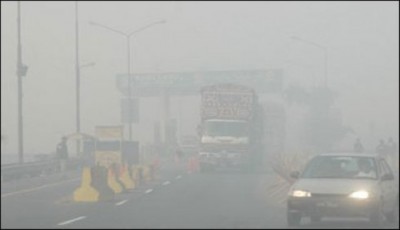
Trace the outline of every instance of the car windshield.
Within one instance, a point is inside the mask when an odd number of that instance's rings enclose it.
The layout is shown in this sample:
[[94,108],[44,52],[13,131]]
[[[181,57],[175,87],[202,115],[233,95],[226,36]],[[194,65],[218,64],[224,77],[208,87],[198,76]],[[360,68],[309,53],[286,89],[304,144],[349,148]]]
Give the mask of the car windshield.
[[377,177],[376,165],[374,160],[372,157],[344,156],[318,156],[313,159],[310,162],[306,167],[301,177],[304,178],[337,178],[360,179],[376,179]]

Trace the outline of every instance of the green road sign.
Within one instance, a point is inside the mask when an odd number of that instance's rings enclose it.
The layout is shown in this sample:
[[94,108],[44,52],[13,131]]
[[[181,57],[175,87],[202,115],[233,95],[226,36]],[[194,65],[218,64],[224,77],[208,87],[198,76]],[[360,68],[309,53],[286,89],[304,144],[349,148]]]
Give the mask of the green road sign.
[[[144,73],[131,75],[131,88],[132,96],[160,96],[166,89],[170,95],[193,95],[198,94],[202,86],[223,83],[230,83],[248,86],[256,90],[256,92],[260,94],[267,93],[276,93],[281,92],[283,84],[283,69],[270,69],[268,70],[250,70],[228,71],[215,71],[193,72],[181,72],[159,73]],[[116,80],[117,87],[124,95],[128,95],[128,74],[118,74]]]

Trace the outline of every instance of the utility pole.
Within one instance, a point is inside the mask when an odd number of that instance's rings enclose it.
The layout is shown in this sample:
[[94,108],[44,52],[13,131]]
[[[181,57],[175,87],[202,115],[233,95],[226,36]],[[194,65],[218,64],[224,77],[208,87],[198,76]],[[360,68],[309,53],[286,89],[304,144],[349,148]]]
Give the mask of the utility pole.
[[18,154],[19,164],[22,164],[24,162],[23,157],[23,126],[22,105],[22,96],[23,98],[22,89],[22,77],[26,75],[27,70],[27,66],[22,63],[22,55],[21,34],[21,24],[20,5],[20,1],[18,1],[17,6],[17,28],[18,26],[17,33],[18,44],[17,47],[17,68],[18,90]]
[[[78,1],[75,1],[75,33],[76,47],[75,45],[76,53],[76,62],[75,66],[76,72],[76,133],[80,133],[80,74],[79,53],[79,33],[78,12]],[[79,158],[80,150],[80,140],[78,139],[76,143],[77,145],[77,152]]]
[[130,40],[131,36],[148,28],[157,24],[162,24],[166,22],[165,20],[160,20],[162,21],[157,21],[142,27],[130,33],[126,33],[107,26],[101,24],[96,22],[91,21],[90,24],[96,26],[98,26],[103,28],[114,32],[124,36],[126,38],[127,50],[127,62],[128,84],[128,125],[129,137],[129,141],[132,141],[132,109],[133,111],[132,104],[132,99],[136,100],[138,103],[138,98],[132,98],[132,91],[131,87],[132,81],[131,77],[130,56]]

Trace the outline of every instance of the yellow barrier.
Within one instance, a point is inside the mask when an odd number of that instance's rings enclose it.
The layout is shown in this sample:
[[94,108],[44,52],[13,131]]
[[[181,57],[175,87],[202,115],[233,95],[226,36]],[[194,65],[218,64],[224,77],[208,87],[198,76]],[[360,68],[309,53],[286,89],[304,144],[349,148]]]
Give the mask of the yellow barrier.
[[135,184],[134,185],[134,181],[131,178],[127,164],[125,162],[125,164],[121,166],[120,170],[120,174],[119,178],[124,185],[126,189],[133,189]]
[[91,184],[99,193],[99,200],[103,201],[108,200],[113,200],[115,194],[113,190],[108,186],[107,179],[107,170],[105,167],[97,165],[98,166],[94,166],[91,170],[92,174],[92,184]]
[[91,181],[92,179],[91,174],[91,170],[88,166],[83,168],[81,186],[74,191],[73,196],[73,200],[76,202],[95,202],[99,200],[99,193],[96,189],[91,186]]
[[139,178],[140,180],[139,175],[139,166],[135,165],[132,165],[131,168],[131,177],[135,184],[135,186],[139,185],[140,183]]
[[110,188],[115,192],[113,193],[121,193],[123,189],[119,182],[116,179],[116,175],[112,167],[111,167],[109,168],[108,169],[108,174],[107,183]]
[[148,165],[144,165],[143,168],[143,177],[145,182],[149,182],[151,180],[151,176],[150,167]]

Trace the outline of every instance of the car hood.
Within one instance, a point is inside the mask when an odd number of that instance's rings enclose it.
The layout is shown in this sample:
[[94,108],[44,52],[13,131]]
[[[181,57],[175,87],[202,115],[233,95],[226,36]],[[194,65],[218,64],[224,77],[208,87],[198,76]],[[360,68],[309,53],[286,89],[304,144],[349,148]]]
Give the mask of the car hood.
[[378,181],[365,179],[365,180],[341,179],[300,179],[292,185],[291,189],[294,190],[298,189],[301,190],[305,190],[312,193],[327,194],[343,194],[341,195],[349,194],[352,192],[360,190],[375,191]]

